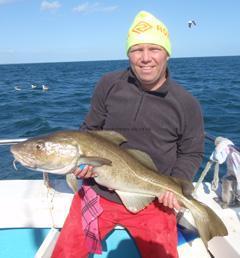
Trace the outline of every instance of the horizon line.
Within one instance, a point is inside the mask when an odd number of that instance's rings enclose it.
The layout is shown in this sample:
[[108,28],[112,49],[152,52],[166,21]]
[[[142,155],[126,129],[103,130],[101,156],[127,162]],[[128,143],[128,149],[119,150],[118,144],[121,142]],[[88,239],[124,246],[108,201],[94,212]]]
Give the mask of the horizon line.
[[[128,61],[127,57],[126,59],[108,59],[90,60],[83,60],[61,61],[49,61],[31,62],[25,62],[7,63],[0,63],[0,66],[5,65],[16,65],[33,64],[47,64],[64,63],[72,63],[89,62],[103,62],[120,61]],[[203,58],[208,58],[225,57],[240,57],[240,55],[214,55],[212,56],[195,56],[189,57],[191,56],[181,57],[170,57],[170,59],[168,60],[174,59],[178,59]]]

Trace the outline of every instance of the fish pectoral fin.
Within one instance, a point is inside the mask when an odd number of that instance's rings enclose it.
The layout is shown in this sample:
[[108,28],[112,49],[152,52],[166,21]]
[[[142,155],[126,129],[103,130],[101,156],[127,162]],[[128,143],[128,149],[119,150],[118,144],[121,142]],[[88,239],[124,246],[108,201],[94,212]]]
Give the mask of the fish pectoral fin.
[[97,167],[105,165],[109,165],[109,167],[112,163],[112,161],[111,160],[99,157],[89,156],[90,157],[85,156],[81,156],[83,157],[80,157],[79,161],[79,165],[82,164],[84,164],[92,166]]
[[135,149],[127,149],[126,151],[130,154],[136,159],[143,165],[150,169],[155,170],[153,171],[158,171],[158,170],[155,165],[153,161],[150,156],[146,153]]
[[121,134],[114,131],[102,130],[97,131],[97,130],[95,131],[89,131],[90,134],[95,134],[111,142],[117,144],[115,145],[120,145],[122,143],[127,141],[127,139],[122,135]]
[[151,203],[155,198],[155,196],[150,195],[146,195],[135,193],[125,192],[117,190],[116,191],[124,205],[130,212],[135,213],[136,213],[143,209]]
[[70,173],[66,175],[66,181],[68,185],[72,190],[74,193],[78,191],[78,181],[76,177],[73,173]]

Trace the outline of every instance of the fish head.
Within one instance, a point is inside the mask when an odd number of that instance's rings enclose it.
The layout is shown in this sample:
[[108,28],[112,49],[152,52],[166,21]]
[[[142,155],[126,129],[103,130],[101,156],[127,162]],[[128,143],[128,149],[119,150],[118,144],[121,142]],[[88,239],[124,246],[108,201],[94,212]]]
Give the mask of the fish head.
[[73,169],[78,165],[78,160],[80,156],[80,152],[78,144],[76,143],[74,139],[62,137],[58,137],[54,133],[53,135],[42,137],[38,137],[32,138],[23,142],[11,146],[11,151],[16,161],[20,162],[24,166],[30,169],[40,171],[57,174],[65,174],[69,172]]

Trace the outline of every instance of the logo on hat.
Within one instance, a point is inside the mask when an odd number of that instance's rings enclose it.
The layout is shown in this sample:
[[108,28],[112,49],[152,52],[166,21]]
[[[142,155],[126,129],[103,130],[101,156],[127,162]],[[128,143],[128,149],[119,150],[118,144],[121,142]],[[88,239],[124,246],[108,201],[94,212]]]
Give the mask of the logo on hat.
[[138,23],[132,30],[132,31],[137,33],[139,34],[144,32],[152,28],[152,26],[146,22],[142,21]]
[[162,33],[165,37],[169,37],[169,35],[167,29],[160,25],[158,25],[157,24],[156,29]]

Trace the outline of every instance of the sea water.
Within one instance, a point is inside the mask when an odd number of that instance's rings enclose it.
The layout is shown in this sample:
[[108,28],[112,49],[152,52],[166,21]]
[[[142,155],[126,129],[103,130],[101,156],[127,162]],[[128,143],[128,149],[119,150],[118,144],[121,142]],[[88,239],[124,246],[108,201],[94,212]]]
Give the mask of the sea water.
[[[55,63],[25,64],[0,65],[0,139],[20,138],[31,137],[64,129],[78,129],[84,118],[89,108],[91,98],[95,85],[102,75],[108,72],[125,68],[129,65],[127,60],[116,60],[114,61],[102,61]],[[203,111],[206,133],[214,137],[221,136],[226,137],[233,141],[236,145],[240,145],[240,57],[236,56],[228,57],[175,58],[170,59],[169,66],[171,77],[181,84],[199,100]],[[12,163],[13,159],[8,146],[0,146],[0,179],[33,179],[42,178],[41,173],[27,170],[19,165],[18,171],[14,170]],[[206,140],[204,161],[198,172],[197,178],[214,148],[214,142]],[[44,91],[41,85],[48,85],[48,90]],[[211,181],[212,175],[208,175],[206,179]],[[221,174],[225,173],[222,167]],[[31,85],[38,86],[33,89]]]

